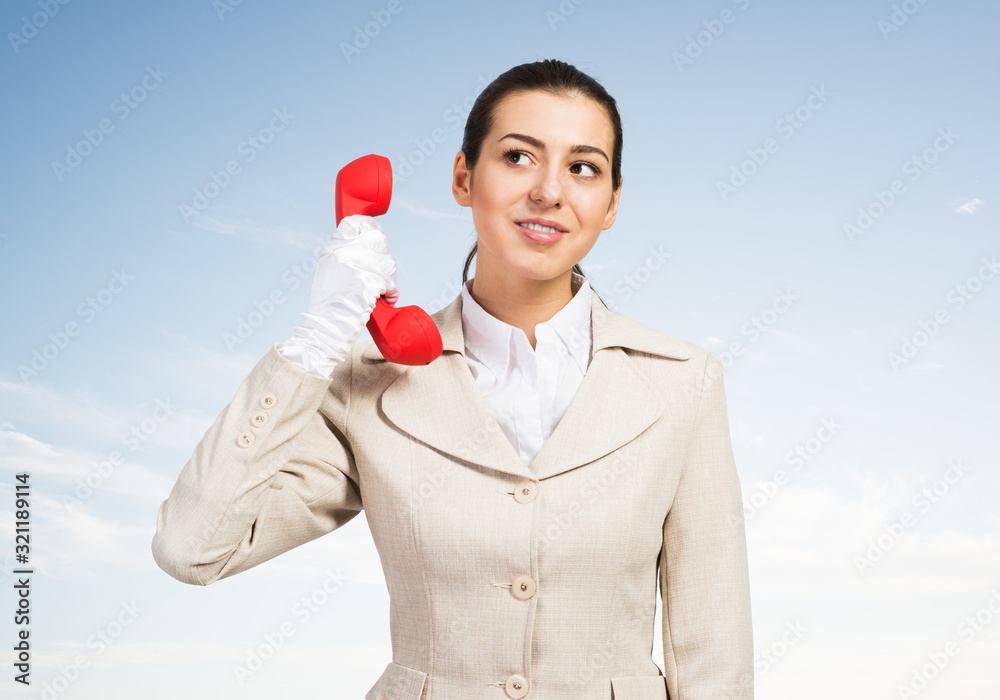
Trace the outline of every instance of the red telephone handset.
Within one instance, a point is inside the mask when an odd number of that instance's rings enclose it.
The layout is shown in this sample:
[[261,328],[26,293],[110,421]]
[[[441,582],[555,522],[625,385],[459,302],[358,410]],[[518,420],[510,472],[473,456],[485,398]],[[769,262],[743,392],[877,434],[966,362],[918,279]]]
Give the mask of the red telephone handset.
[[[386,360],[399,364],[416,366],[429,364],[442,353],[442,342],[439,331],[431,317],[419,306],[392,307],[381,295],[366,325],[374,341]],[[338,226],[343,217],[359,214],[377,216],[384,214],[389,206],[392,190],[392,174],[390,161],[382,156],[370,154],[352,161],[339,171],[336,180],[335,199],[336,221]]]

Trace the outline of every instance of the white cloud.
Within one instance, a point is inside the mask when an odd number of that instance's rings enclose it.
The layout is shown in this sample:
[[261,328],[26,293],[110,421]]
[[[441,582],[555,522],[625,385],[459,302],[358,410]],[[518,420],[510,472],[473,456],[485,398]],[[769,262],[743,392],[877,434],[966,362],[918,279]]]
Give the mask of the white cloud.
[[[104,578],[107,573],[100,571],[110,565],[133,569],[155,569],[150,548],[155,524],[155,508],[149,509],[149,526],[136,526],[101,518],[94,513],[97,509],[96,498],[67,510],[61,501],[43,494],[36,489],[33,500],[32,535],[46,545],[33,550],[31,563],[47,576],[68,581],[84,578]],[[0,513],[0,527],[7,532],[14,532],[14,513],[3,509]],[[0,490],[6,502],[12,502],[12,494],[5,488]]]
[[972,215],[985,203],[984,200],[975,198],[956,208],[956,213],[962,215]]
[[[938,513],[945,514],[956,505],[942,500],[928,514],[910,507],[913,495],[927,484],[923,475],[895,475],[885,478],[849,466],[844,472],[848,487],[840,490],[793,482],[780,488],[757,512],[747,513],[747,529],[754,589],[772,600],[785,595],[805,595],[817,604],[838,600],[883,600],[895,597],[925,601],[929,595],[954,595],[986,589],[1000,578],[1000,532],[968,532],[949,525],[934,528]],[[859,572],[854,557],[864,557],[870,544],[886,533],[886,526],[897,521],[904,510],[910,512],[916,522],[884,549],[881,558]],[[744,500],[750,502],[759,484],[751,480],[744,484]]]
[[744,448],[755,447],[762,447],[765,443],[765,438],[764,434],[751,428],[745,421],[738,419],[733,422],[732,431],[735,443]]
[[[77,491],[79,481],[97,486],[89,491],[84,487],[88,499],[91,491],[122,495],[132,498],[147,499],[158,496],[170,488],[170,482],[155,471],[131,459],[125,450],[115,465],[111,452],[101,454],[77,448],[60,448],[35,439],[19,431],[8,429],[0,431],[0,453],[3,457],[6,473],[25,472],[35,475],[44,475],[51,480],[47,488],[63,489],[59,492],[49,492],[61,502],[62,493],[71,496]],[[0,484],[0,491],[6,490],[7,486]]]
[[209,214],[197,212],[190,219],[190,225],[208,232],[237,237],[248,238],[271,243],[276,242],[304,250],[310,250],[325,242],[324,238],[315,233],[306,233],[286,225],[268,225],[249,213],[237,212],[230,214]]
[[[45,444],[8,420],[3,422],[10,427],[0,431],[0,453],[12,460],[24,460],[42,473],[78,475],[82,464],[106,459],[111,452],[117,450],[127,459],[141,454],[153,445],[188,451],[197,443],[213,416],[199,416],[176,404],[176,395],[153,396],[133,407],[124,408],[107,404],[101,397],[80,390],[72,394],[57,392],[45,384],[9,382],[0,380],[0,413],[18,416],[18,424],[37,426],[32,432],[63,436],[70,440],[85,436],[90,444],[106,444],[100,452],[73,448],[62,449],[58,444]],[[234,364],[239,358],[231,358],[229,362]]]
[[457,219],[471,226],[473,225],[472,216],[435,211],[423,206],[413,204],[404,199],[393,200],[393,204],[406,210],[416,215],[436,220],[443,219]]
[[911,366],[910,370],[929,370],[952,369],[957,369],[956,365],[947,365],[938,363],[926,362]]

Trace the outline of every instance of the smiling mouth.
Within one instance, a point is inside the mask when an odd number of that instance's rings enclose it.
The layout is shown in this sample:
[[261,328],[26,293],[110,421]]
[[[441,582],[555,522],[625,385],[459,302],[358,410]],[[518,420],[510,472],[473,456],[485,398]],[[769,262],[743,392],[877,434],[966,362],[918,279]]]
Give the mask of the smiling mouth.
[[565,231],[561,231],[556,228],[528,222],[516,224],[523,236],[535,243],[545,245],[554,243],[562,239],[568,233]]
[[534,231],[551,234],[560,234],[564,232],[556,228],[528,222],[519,222],[519,225]]

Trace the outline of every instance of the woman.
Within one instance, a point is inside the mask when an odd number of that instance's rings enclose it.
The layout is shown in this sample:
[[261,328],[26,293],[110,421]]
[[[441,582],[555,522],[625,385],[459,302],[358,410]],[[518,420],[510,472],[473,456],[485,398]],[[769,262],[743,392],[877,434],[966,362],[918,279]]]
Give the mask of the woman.
[[[445,351],[428,366],[408,367],[385,362],[372,341],[354,344],[379,295],[396,301],[395,266],[380,228],[371,217],[346,217],[319,261],[308,313],[289,341],[270,348],[202,439],[159,513],[153,552],[159,566],[181,581],[204,585],[247,569],[343,525],[364,509],[382,564],[391,600],[392,659],[365,699],[426,700],[491,698],[689,700],[753,697],[753,657],[747,557],[741,494],[730,439],[719,356],[608,310],[577,265],[615,219],[621,190],[622,129],[615,102],[596,81],[563,62],[550,60],[513,67],[484,90],[470,113],[452,177],[457,203],[471,208],[478,239],[465,265],[462,293],[434,315]],[[658,581],[663,603],[663,672],[651,658]],[[478,251],[476,276],[468,281],[469,262]]]

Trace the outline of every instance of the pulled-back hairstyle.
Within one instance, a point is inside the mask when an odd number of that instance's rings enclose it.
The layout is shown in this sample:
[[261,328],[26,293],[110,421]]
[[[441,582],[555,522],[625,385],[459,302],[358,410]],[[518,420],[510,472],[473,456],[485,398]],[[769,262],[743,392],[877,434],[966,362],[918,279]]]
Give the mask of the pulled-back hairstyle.
[[[496,109],[503,99],[513,94],[539,90],[559,96],[571,96],[577,94],[590,98],[602,106],[612,124],[614,136],[611,177],[614,192],[619,188],[622,180],[621,165],[623,135],[621,120],[615,100],[599,82],[570,64],[554,59],[540,61],[518,65],[501,74],[479,94],[467,118],[461,149],[464,153],[467,167],[472,170],[480,157],[483,141],[494,125]],[[478,248],[477,240],[468,254],[463,271],[463,285],[468,279],[469,268]],[[572,271],[587,277],[577,263]]]

